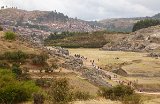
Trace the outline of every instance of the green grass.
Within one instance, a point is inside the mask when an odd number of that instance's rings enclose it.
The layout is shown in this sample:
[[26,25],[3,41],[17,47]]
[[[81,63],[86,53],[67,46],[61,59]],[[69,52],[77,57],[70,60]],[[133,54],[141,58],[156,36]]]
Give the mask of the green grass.
[[7,104],[14,103],[19,103],[21,102],[30,100],[32,98],[32,94],[38,91],[39,91],[39,87],[37,87],[33,81],[19,81],[16,77],[14,73],[12,73],[12,71],[8,69],[0,69],[0,83],[1,81],[0,85],[1,89],[0,90],[0,103],[4,103],[3,102]]
[[[99,48],[104,47],[102,46],[106,44],[111,41],[108,39],[106,39],[106,34],[116,34],[115,32],[99,31],[95,32],[89,33],[88,32],[82,33],[78,33],[62,32],[62,34],[51,34],[45,41],[45,45],[50,46],[54,45],[55,46],[59,46],[67,48],[81,48],[79,47],[88,48]],[[122,33],[120,34],[125,34],[123,33]]]

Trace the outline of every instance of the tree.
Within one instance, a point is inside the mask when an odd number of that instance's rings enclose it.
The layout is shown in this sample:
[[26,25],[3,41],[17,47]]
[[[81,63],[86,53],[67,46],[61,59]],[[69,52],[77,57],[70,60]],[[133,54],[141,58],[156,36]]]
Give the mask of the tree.
[[63,78],[65,79],[58,79],[54,81],[51,89],[51,94],[53,102],[54,103],[63,104],[67,104],[70,100],[70,94],[69,81],[68,83],[67,79]]
[[39,91],[39,87],[36,86],[34,82],[30,81],[20,81],[16,79],[15,74],[13,74],[11,70],[6,70],[0,69],[0,83],[1,81],[0,86],[0,104],[17,104],[27,101],[32,98],[32,94],[35,93],[37,93]]
[[137,21],[139,22],[135,23],[132,30],[133,32],[141,29],[146,28],[153,26],[160,25],[160,20],[152,19],[144,19],[146,20]]

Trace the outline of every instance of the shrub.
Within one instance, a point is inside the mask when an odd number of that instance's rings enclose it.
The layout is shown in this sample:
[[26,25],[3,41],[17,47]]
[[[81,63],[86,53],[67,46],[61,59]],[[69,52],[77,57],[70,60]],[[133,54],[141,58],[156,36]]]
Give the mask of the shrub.
[[71,94],[68,81],[66,80],[68,79],[63,78],[65,79],[58,79],[54,81],[51,89],[51,93],[52,99],[54,104],[56,103],[61,104],[67,104],[71,99],[71,95],[70,97]]
[[0,68],[7,69],[11,68],[10,67],[8,63],[1,61],[0,62]]
[[134,91],[131,87],[122,85],[117,85],[119,86],[116,86],[112,88],[101,88],[99,92],[99,96],[100,95],[106,98],[107,99],[117,100],[121,100],[125,97],[123,96],[129,96],[134,94]]
[[1,88],[0,91],[0,103],[10,104],[23,102],[28,100],[32,97],[32,93],[37,92],[37,90],[39,89],[35,88],[35,85],[31,83],[29,83],[23,82],[25,83],[17,82],[11,82],[13,83],[8,83],[7,86]]
[[7,40],[14,40],[16,38],[16,34],[14,32],[10,31],[6,32],[5,33],[4,39],[5,38]]
[[32,63],[36,65],[44,65],[45,64],[47,59],[48,59],[48,55],[46,54],[39,54],[41,55],[37,55],[32,59]]
[[15,64],[13,64],[11,70],[12,68],[12,72],[17,76],[15,77],[19,77],[22,73],[22,70],[21,70],[19,65]]
[[26,81],[31,80],[31,78],[30,74],[26,73],[22,73],[19,77],[20,80]]
[[136,94],[129,96],[125,96],[122,101],[123,104],[142,104],[141,96],[137,94]]
[[51,86],[51,82],[45,79],[40,78],[42,79],[37,79],[35,83],[36,83],[37,86],[44,87],[50,87]]
[[88,92],[84,92],[79,91],[75,92],[74,97],[75,99],[82,100],[87,100],[91,98],[91,96]]
[[98,93],[99,95],[105,97],[107,99],[115,100],[119,100],[124,104],[142,104],[141,96],[137,94],[135,94],[134,90],[128,86],[120,85],[114,87],[112,88],[101,88]]
[[3,31],[3,29],[0,25],[0,31]]
[[35,86],[35,84],[31,81],[24,82],[20,81],[17,81],[14,74],[9,70],[4,70],[0,69],[0,83],[1,81],[0,86],[0,104],[15,104],[23,102],[29,100],[32,96],[33,93],[38,91],[39,90],[37,86]]
[[113,95],[113,90],[109,88],[102,87],[98,92],[98,95],[102,96],[107,99],[112,99]]
[[39,93],[35,93],[33,97],[34,97],[34,104],[44,104],[44,101],[45,99],[43,95]]
[[11,104],[12,103],[16,103],[24,101],[26,101],[29,97],[27,90],[28,89],[26,89],[22,86],[19,85],[15,83],[16,84],[9,85],[5,87],[0,90],[0,96],[1,100],[0,98],[0,103]]
[[27,54],[23,53],[25,52],[20,51],[16,51],[14,52],[5,52],[4,54],[4,58],[11,61],[22,62],[27,58]]

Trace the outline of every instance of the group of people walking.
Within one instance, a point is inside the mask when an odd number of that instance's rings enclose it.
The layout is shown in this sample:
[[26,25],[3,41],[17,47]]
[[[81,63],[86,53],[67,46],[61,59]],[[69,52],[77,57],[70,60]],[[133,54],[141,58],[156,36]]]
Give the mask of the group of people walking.
[[[135,85],[133,84],[137,82],[137,83],[139,82],[135,81],[134,82],[130,81],[118,80],[118,75],[117,74],[113,74],[112,76],[108,74],[105,75],[109,76],[109,79],[116,79],[117,81],[116,82],[122,85],[127,85],[132,87]],[[96,62],[99,62],[101,60],[99,59],[95,60],[89,60],[89,62],[90,62],[92,67],[96,69],[98,71],[102,70],[103,71],[104,71],[101,67],[96,65]],[[87,61],[89,59],[86,57],[82,56],[79,54],[77,54],[73,55],[77,58],[79,58],[83,60],[83,61]]]

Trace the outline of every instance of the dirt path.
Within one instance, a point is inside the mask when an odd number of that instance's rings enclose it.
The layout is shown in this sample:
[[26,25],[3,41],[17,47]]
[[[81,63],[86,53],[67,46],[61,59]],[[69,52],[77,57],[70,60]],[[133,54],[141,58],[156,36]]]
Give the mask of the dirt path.
[[140,92],[136,91],[136,93],[140,94],[153,95],[160,95],[160,92]]
[[93,100],[83,101],[76,101],[72,103],[74,104],[122,104],[122,103],[118,101],[114,101],[103,99],[95,99],[97,100]]
[[92,63],[94,62],[89,62],[92,60],[86,59],[88,60],[83,60],[82,58],[84,66],[88,67],[89,68],[97,68],[95,69],[100,70],[104,72],[108,75],[111,76],[111,80],[117,83],[118,85],[120,81],[121,82],[125,82],[128,83],[129,81],[124,78],[123,77],[109,71],[107,71],[103,70],[100,66],[96,65],[96,62]]

